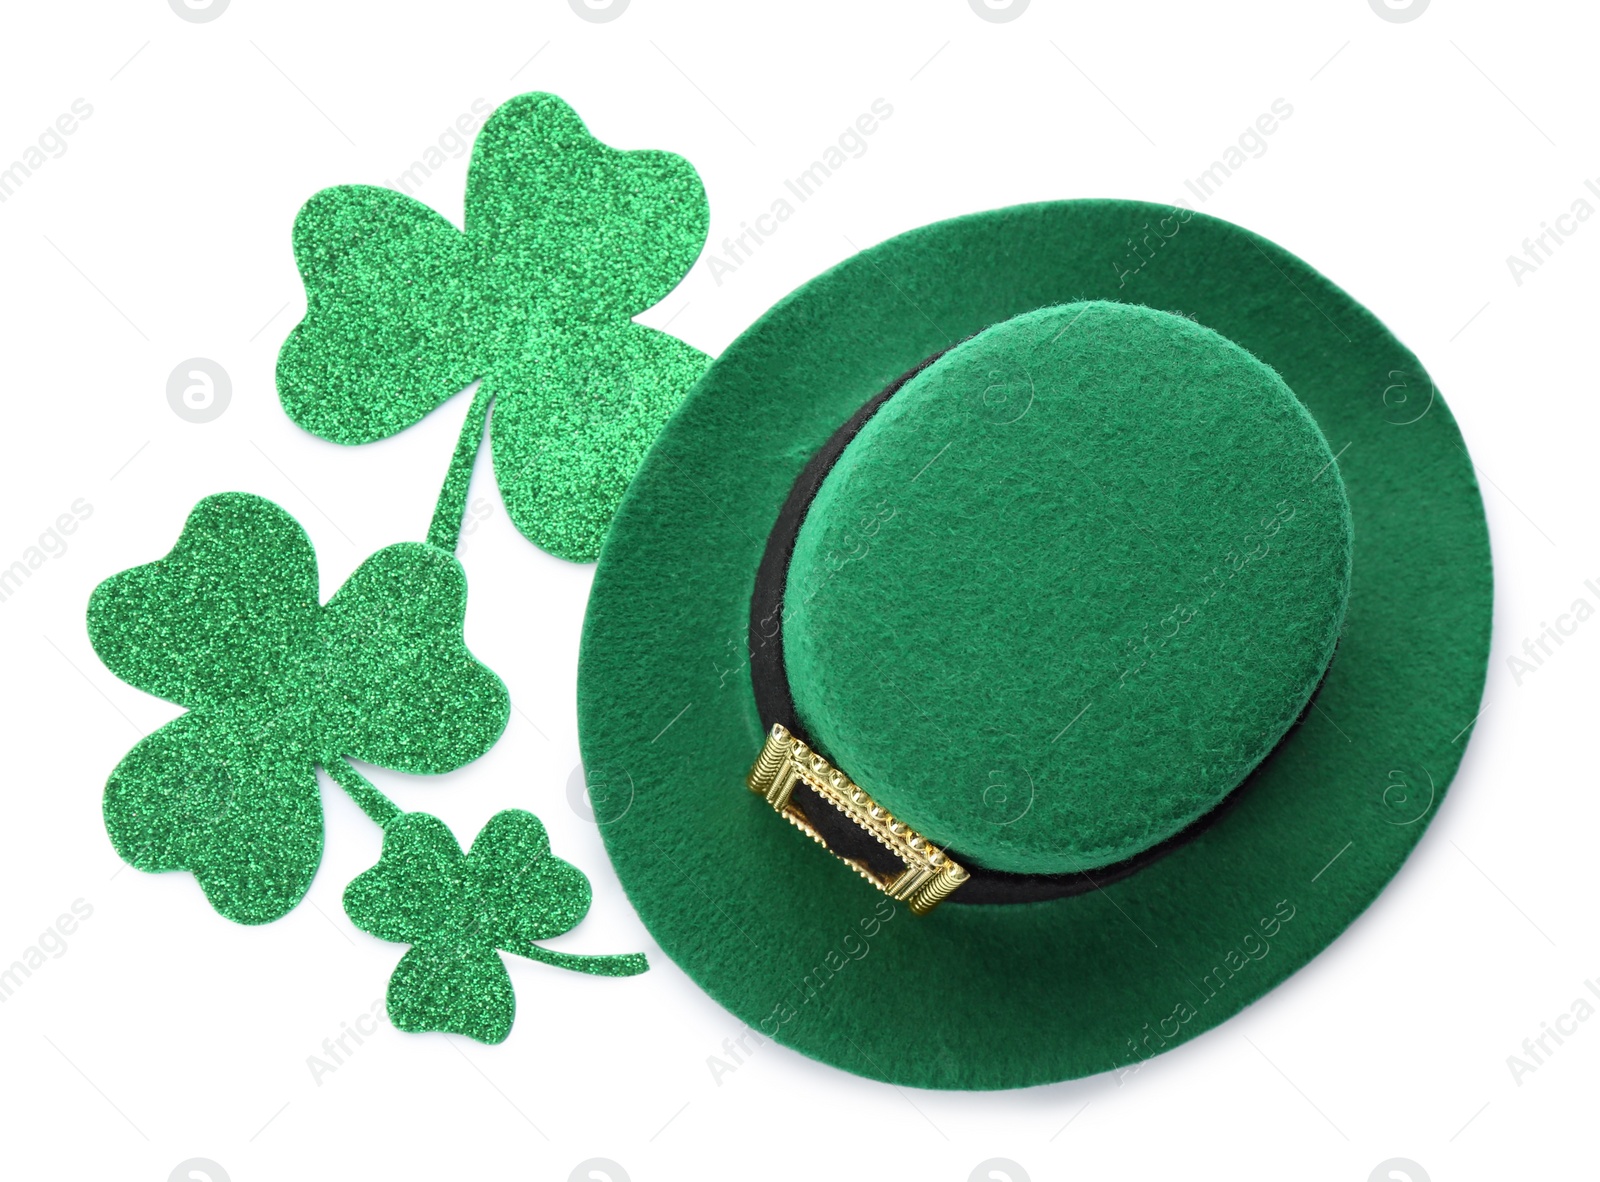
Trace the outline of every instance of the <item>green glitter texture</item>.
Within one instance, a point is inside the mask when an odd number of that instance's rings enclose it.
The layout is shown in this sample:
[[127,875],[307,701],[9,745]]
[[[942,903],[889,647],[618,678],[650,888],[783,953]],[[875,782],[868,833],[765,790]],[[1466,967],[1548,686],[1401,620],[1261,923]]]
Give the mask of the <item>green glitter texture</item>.
[[303,529],[282,508],[252,495],[228,492],[199,502],[169,556],[110,578],[94,591],[88,609],[89,637],[105,665],[125,682],[188,708],[188,712],[140,741],[111,775],[103,801],[106,825],[119,855],[139,869],[192,871],[216,911],[243,924],[269,922],[290,910],[305,894],[320,860],[324,826],[314,765],[330,766],[348,756],[397,771],[441,774],[473,760],[496,742],[508,720],[509,700],[501,680],[469,654],[462,637],[466,576],[452,554],[423,543],[394,544],[368,558],[326,606],[319,604],[316,558]]
[[709,362],[705,355],[665,333],[632,322],[632,317],[659,302],[685,275],[702,248],[710,219],[703,188],[691,164],[662,151],[616,151],[593,138],[571,108],[552,94],[527,94],[508,101],[486,123],[474,148],[467,184],[465,232],[423,204],[389,189],[349,184],[324,190],[308,200],[296,220],[292,244],[307,294],[308,314],[286,339],[276,366],[279,395],[288,415],[307,430],[339,444],[362,444],[400,432],[476,380],[483,382],[458,449],[430,538],[452,542],[482,427],[473,425],[494,403],[489,426],[496,476],[509,515],[523,535],[552,554],[578,561],[593,561],[612,514],[652,439]]
[[236,492],[203,499],[167,557],[106,579],[90,598],[87,631],[100,658],[122,681],[183,706],[188,712],[141,740],[110,775],[104,794],[104,822],[118,854],[142,871],[189,870],[219,914],[243,924],[267,923],[287,913],[305,896],[322,857],[323,821],[318,765],[386,832],[381,862],[348,886],[345,909],[363,931],[411,946],[391,978],[388,1009],[397,1028],[456,1032],[491,1043],[508,1037],[516,1002],[500,950],[591,975],[628,976],[647,970],[644,955],[587,956],[550,951],[534,943],[576,926],[590,906],[589,880],[552,853],[540,820],[516,809],[491,818],[466,856],[437,817],[401,812],[350,761],[411,773],[446,773],[480,756],[500,738],[509,717],[507,689],[464,645],[465,574],[454,556],[476,457],[487,431],[507,514],[530,540],[562,558],[591,560],[631,477],[661,426],[709,362],[701,352],[630,319],[663,299],[698,257],[710,216],[693,166],[668,152],[614,150],[595,140],[560,98],[534,93],[508,101],[485,124],[470,164],[464,233],[420,203],[386,189],[344,185],[314,195],[296,219],[293,241],[309,309],[279,353],[279,398],[294,421],[332,442],[359,444],[396,434],[477,381],[425,542],[389,546],[370,557],[327,604],[320,603],[315,551],[298,523],[274,503]]
[[491,399],[486,387],[480,386],[473,398],[436,505],[427,540],[431,544],[452,552],[457,548],[469,491],[473,465],[485,431]]
[[505,810],[489,820],[465,856],[446,825],[427,814],[407,814],[386,828],[380,863],[350,883],[343,898],[346,911],[354,925],[381,939],[412,945],[392,975],[386,999],[390,1020],[402,1030],[457,1032],[488,1044],[506,1039],[516,1010],[512,982],[497,949],[570,969],[605,976],[630,976],[647,970],[644,955],[586,956],[550,951],[533,943],[568,931],[582,919],[590,905],[591,887],[581,871],[551,854],[546,831],[536,816],[520,810]]
[[390,981],[389,1016],[400,1029],[451,1031],[492,1043],[507,1038],[516,1007],[511,982],[496,948],[563,968],[606,976],[634,975],[648,969],[644,955],[587,956],[549,951],[533,943],[573,928],[588,910],[591,888],[580,870],[553,856],[540,820],[514,809],[493,817],[465,857],[444,824],[430,815],[403,813],[348,761],[354,759],[406,773],[446,773],[480,756],[499,739],[509,718],[506,687],[463,644],[466,578],[455,556],[431,542],[394,544],[369,557],[325,606],[321,604],[315,554],[301,526],[279,506],[253,495],[227,492],[199,502],[167,557],[109,578],[90,596],[89,637],[104,664],[124,682],[186,707],[188,712],[141,740],[112,773],[103,798],[106,829],[123,860],[145,871],[190,870],[218,913],[243,924],[280,918],[303,899],[320,862],[324,832],[317,765],[386,833],[380,864],[351,883],[344,900],[353,923],[380,938],[413,944]]

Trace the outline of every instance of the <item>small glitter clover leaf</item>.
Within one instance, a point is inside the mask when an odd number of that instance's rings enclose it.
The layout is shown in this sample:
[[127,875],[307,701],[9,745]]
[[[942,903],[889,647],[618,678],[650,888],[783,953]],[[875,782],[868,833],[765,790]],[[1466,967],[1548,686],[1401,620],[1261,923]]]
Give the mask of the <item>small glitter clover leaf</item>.
[[466,591],[464,573],[453,555],[425,543],[394,544],[369,557],[325,606],[319,602],[316,557],[304,530],[284,509],[253,495],[227,492],[199,502],[167,557],[113,576],[94,590],[88,609],[89,638],[102,661],[120,680],[188,708],[187,712],[140,741],[110,775],[104,795],[104,821],[119,856],[142,871],[189,870],[219,914],[242,923],[270,922],[288,912],[305,895],[322,855],[323,819],[315,766],[322,765],[380,825],[400,814],[346,762],[346,756],[407,773],[443,773],[473,760],[496,742],[508,721],[509,699],[501,680],[467,651],[462,633]]
[[380,861],[348,885],[343,901],[347,915],[358,928],[386,941],[411,944],[389,981],[387,1003],[390,1019],[400,1030],[457,1032],[485,1043],[500,1043],[508,1036],[515,1013],[514,989],[499,950],[573,970],[608,976],[630,976],[648,968],[644,954],[586,956],[552,951],[533,943],[568,931],[582,919],[590,905],[591,887],[580,870],[552,854],[545,828],[535,815],[521,810],[505,810],[490,818],[465,856],[448,828],[434,816],[410,812],[386,827]]
[[279,397],[291,419],[318,436],[342,444],[371,443],[407,428],[480,378],[428,540],[454,550],[470,474],[493,403],[489,431],[498,486],[512,521],[528,539],[558,557],[591,562],[624,490],[660,427],[707,365],[710,358],[673,337],[630,319],[662,300],[684,277],[703,247],[710,219],[704,189],[692,165],[671,152],[614,150],[591,136],[572,109],[554,95],[534,93],[510,99],[487,120],[474,147],[467,180],[465,232],[422,203],[387,188],[347,184],[323,190],[309,200],[296,218],[292,244],[307,296],[307,314],[283,344],[276,369]]

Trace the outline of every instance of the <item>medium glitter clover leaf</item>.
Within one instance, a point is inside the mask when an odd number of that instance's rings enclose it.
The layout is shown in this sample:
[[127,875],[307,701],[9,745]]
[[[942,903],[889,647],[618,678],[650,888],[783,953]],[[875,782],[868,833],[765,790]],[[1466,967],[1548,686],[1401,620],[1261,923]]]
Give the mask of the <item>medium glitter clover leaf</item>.
[[[444,773],[474,759],[496,742],[508,720],[510,698],[498,677],[469,654],[462,636],[466,589],[463,571],[453,555],[421,542],[392,545],[369,557],[325,606],[319,602],[315,553],[299,524],[277,505],[253,495],[226,492],[199,502],[167,557],[108,578],[92,594],[88,611],[89,638],[104,664],[124,682],[186,707],[187,712],[140,741],[111,774],[104,793],[104,821],[119,856],[142,871],[189,870],[219,913],[241,923],[263,923],[281,917],[305,895],[320,860],[324,827],[315,766],[323,765],[342,785],[361,782],[345,756],[405,772]],[[399,810],[352,787],[352,794],[380,823]]]
[[372,442],[402,430],[481,378],[429,540],[453,549],[470,471],[492,402],[490,434],[497,481],[512,522],[533,543],[565,559],[593,561],[611,515],[655,434],[708,364],[706,354],[630,318],[656,304],[682,280],[703,247],[710,219],[704,189],[692,165],[671,152],[614,150],[592,137],[572,109],[554,95],[534,93],[509,100],[488,119],[474,147],[467,182],[465,232],[420,202],[389,189],[351,184],[323,190],[309,200],[296,218],[292,244],[307,296],[307,315],[284,342],[276,368],[279,397],[290,418],[314,434],[345,445]]
[[608,976],[630,976],[648,969],[644,954],[587,956],[551,951],[533,942],[565,933],[582,919],[590,905],[591,886],[580,870],[551,854],[547,834],[538,817],[521,810],[505,810],[490,818],[465,856],[448,828],[434,816],[411,812],[386,826],[380,862],[350,883],[343,898],[347,915],[358,928],[387,941],[411,944],[389,981],[387,1003],[390,1019],[400,1030],[457,1032],[485,1043],[500,1043],[508,1036],[516,1011],[511,979],[497,949],[573,970]]

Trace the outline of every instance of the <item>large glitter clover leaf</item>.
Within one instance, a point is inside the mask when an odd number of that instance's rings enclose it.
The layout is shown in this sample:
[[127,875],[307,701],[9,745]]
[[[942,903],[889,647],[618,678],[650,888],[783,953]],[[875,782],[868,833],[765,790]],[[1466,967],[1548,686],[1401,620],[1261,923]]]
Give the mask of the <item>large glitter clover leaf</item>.
[[487,120],[474,147],[467,183],[464,232],[418,200],[386,188],[350,185],[325,189],[306,202],[293,227],[294,252],[307,295],[307,314],[282,346],[277,368],[279,398],[290,417],[316,435],[343,444],[366,444],[403,430],[480,378],[429,539],[454,550],[470,473],[488,418],[496,478],[511,520],[533,543],[565,559],[592,561],[621,496],[658,430],[708,364],[708,357],[666,333],[632,322],[679,284],[704,245],[710,218],[703,187],[692,165],[671,152],[614,150],[591,136],[573,110],[554,95],[535,93],[510,99]]
[[386,997],[390,1020],[402,1030],[455,1032],[488,1043],[499,1043],[508,1036],[516,1008],[512,984],[499,950],[574,970],[605,976],[633,976],[649,967],[643,954],[589,956],[552,951],[534,942],[563,934],[584,918],[592,896],[588,880],[576,867],[552,855],[544,825],[529,812],[507,809],[490,819],[465,855],[444,823],[427,814],[408,814],[386,827],[380,863],[350,883],[344,895],[345,912],[357,927],[384,940],[411,944],[392,976]]
[[496,742],[508,720],[509,698],[500,679],[471,655],[462,640],[466,577],[454,556],[427,543],[393,544],[368,558],[326,605],[319,602],[316,556],[301,526],[277,505],[252,495],[228,492],[199,502],[167,557],[109,578],[94,591],[88,610],[89,637],[104,664],[124,682],[186,707],[187,712],[140,741],[110,775],[104,794],[104,821],[123,860],[145,871],[188,870],[220,914],[243,923],[263,923],[281,917],[305,895],[322,855],[323,819],[315,767],[322,766],[381,824],[401,815],[346,762],[346,756],[397,771],[442,774],[475,759]]

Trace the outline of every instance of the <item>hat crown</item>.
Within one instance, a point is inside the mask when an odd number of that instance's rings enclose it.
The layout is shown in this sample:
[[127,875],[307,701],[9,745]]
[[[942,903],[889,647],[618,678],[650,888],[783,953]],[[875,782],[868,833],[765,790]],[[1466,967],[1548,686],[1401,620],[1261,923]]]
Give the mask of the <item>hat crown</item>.
[[1328,442],[1281,378],[1242,348],[1179,315],[1099,301],[1040,309],[998,324],[955,347],[906,383],[855,436],[816,493],[797,538],[785,588],[784,655],[798,719],[821,750],[886,807],[932,839],[996,871],[1059,873],[1109,866],[1160,843],[1212,809],[1265,757],[1302,710],[1326,669],[1342,624],[1349,585],[1351,530],[1345,491]]

